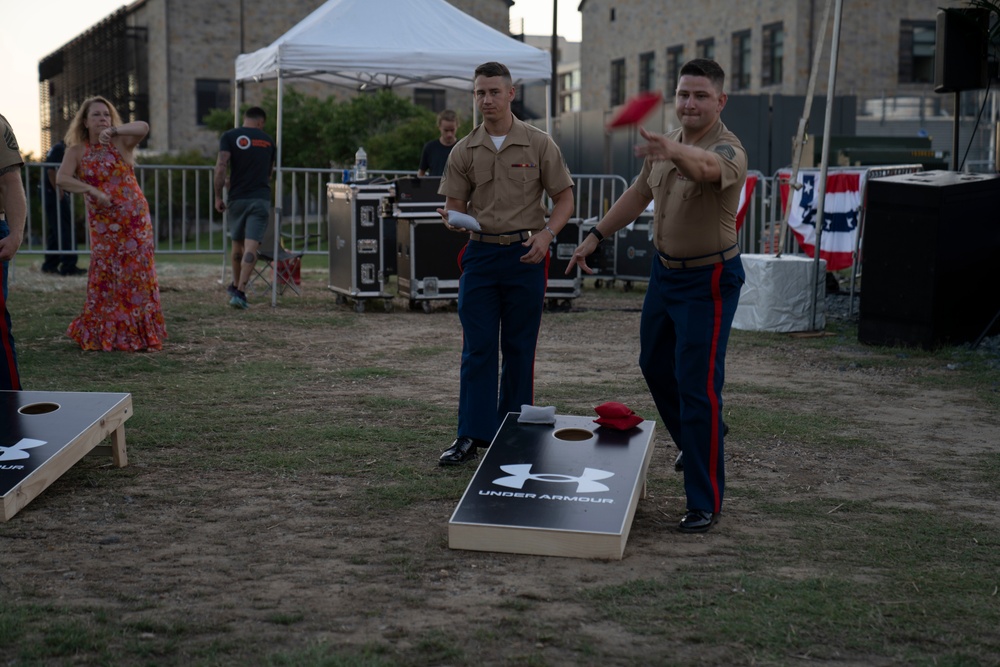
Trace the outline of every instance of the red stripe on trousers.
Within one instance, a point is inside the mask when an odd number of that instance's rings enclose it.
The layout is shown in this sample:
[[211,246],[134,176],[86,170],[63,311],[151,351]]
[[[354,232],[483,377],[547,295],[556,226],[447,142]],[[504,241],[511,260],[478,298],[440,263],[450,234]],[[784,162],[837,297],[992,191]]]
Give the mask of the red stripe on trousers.
[[719,438],[719,421],[716,417],[719,413],[719,406],[718,395],[714,388],[714,376],[721,328],[723,303],[720,286],[720,280],[723,269],[723,263],[718,263],[713,270],[711,281],[712,297],[714,306],[713,313],[712,341],[711,346],[706,387],[711,408],[711,426],[709,468],[709,475],[713,490],[714,513],[720,512],[721,504],[717,472],[718,468],[720,447]]
[[[9,373],[9,381],[10,385],[13,390],[20,390],[19,376],[14,359],[14,352],[10,342],[10,332],[7,326],[6,317],[0,316],[0,347],[2,347],[7,369]],[[1,290],[0,293],[0,311],[6,312],[6,304]]]

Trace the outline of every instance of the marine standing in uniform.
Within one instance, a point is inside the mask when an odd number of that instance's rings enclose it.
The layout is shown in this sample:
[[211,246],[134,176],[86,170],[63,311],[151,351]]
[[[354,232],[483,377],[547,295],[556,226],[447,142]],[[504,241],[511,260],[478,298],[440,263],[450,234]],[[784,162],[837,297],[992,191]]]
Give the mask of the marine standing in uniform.
[[654,262],[640,322],[640,367],[661,417],[682,455],[687,511],[679,525],[680,532],[706,532],[716,523],[722,508],[724,489],[724,465],[722,401],[725,356],[729,334],[745,276],[738,247],[735,219],[747,169],[746,153],[738,138],[719,119],[728,97],[723,91],[725,73],[715,61],[697,58],[681,67],[674,108],[681,127],[665,136],[641,131],[648,143],[637,147],[636,154],[646,157],[639,177],[576,249],[567,271],[577,265],[592,274],[585,260],[603,239],[634,221],[653,199],[655,240],[659,261]]
[[[543,308],[550,245],[572,215],[574,207],[572,180],[558,147],[549,135],[515,118],[509,108],[516,92],[507,66],[493,61],[475,68],[474,101],[484,121],[453,147],[438,192],[446,197],[446,209],[437,209],[448,225],[448,211],[467,213],[478,220],[482,232],[469,232],[447,225],[456,232],[469,233],[470,239],[460,258],[461,270],[458,305],[464,338],[460,377],[458,437],[439,459],[441,465],[458,465],[476,457],[476,448],[488,447],[507,412],[518,412],[523,404],[533,404],[533,371],[535,350]],[[542,203],[543,190],[551,197],[554,205],[547,224]],[[500,351],[503,357],[498,387],[497,371]]]

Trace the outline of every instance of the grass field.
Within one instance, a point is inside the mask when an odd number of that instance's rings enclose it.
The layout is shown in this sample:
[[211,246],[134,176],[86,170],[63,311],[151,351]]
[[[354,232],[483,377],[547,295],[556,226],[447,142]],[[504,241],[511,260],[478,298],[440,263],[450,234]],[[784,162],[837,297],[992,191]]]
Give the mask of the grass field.
[[[733,331],[727,368],[727,503],[722,522],[707,536],[683,536],[673,529],[683,510],[683,481],[672,469],[672,442],[660,427],[646,497],[639,505],[623,561],[605,561],[457,551],[447,547],[447,521],[474,468],[439,469],[435,458],[454,436],[461,334],[454,305],[441,303],[428,315],[398,300],[392,313],[375,306],[360,314],[334,300],[320,268],[305,271],[302,297],[284,295],[274,310],[259,296],[246,313],[227,308],[215,263],[160,262],[160,281],[170,340],[160,353],[82,353],[63,333],[82,303],[86,279],[50,277],[21,265],[9,299],[26,390],[131,392],[136,410],[126,425],[130,466],[117,470],[100,458],[86,458],[0,529],[0,665],[285,665],[296,666],[455,665],[1000,665],[1000,358],[958,347],[928,352],[862,346],[851,322],[830,321],[822,338]],[[545,314],[539,347],[536,403],[585,416],[602,400],[621,400],[648,419],[658,419],[635,364],[641,290],[595,289],[590,282],[571,310]]]

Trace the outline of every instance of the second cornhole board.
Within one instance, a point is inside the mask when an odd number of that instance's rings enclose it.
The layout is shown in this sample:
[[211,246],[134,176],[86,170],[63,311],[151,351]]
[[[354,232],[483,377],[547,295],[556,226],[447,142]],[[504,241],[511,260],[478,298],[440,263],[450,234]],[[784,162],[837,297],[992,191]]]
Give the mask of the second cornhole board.
[[30,391],[0,391],[0,497],[2,501],[2,520],[7,521],[110,435],[111,443],[109,449],[114,465],[124,467],[127,463],[124,423],[132,414],[131,393],[48,392]]
[[599,426],[590,417],[557,416],[555,425],[522,424],[517,421],[518,413],[509,413],[491,444],[449,522],[449,547],[457,549],[588,558],[621,559],[639,498],[644,495],[646,476],[653,449],[655,422],[645,421],[625,432]]

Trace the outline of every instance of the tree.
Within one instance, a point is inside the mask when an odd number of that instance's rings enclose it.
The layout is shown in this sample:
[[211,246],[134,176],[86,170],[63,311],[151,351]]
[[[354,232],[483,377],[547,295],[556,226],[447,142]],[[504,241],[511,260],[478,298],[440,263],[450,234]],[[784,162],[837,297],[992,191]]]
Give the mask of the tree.
[[[438,136],[435,114],[385,89],[369,94],[359,94],[346,101],[339,101],[331,96],[324,99],[308,96],[290,87],[285,92],[283,103],[282,159],[283,165],[307,168],[328,168],[332,165],[346,167],[353,165],[355,153],[360,146],[365,147],[370,169],[397,170],[416,170],[423,144]],[[234,126],[231,111],[216,109],[205,117],[206,125],[220,134]],[[268,90],[261,105],[269,116],[264,130],[275,137],[277,111],[276,94]]]

